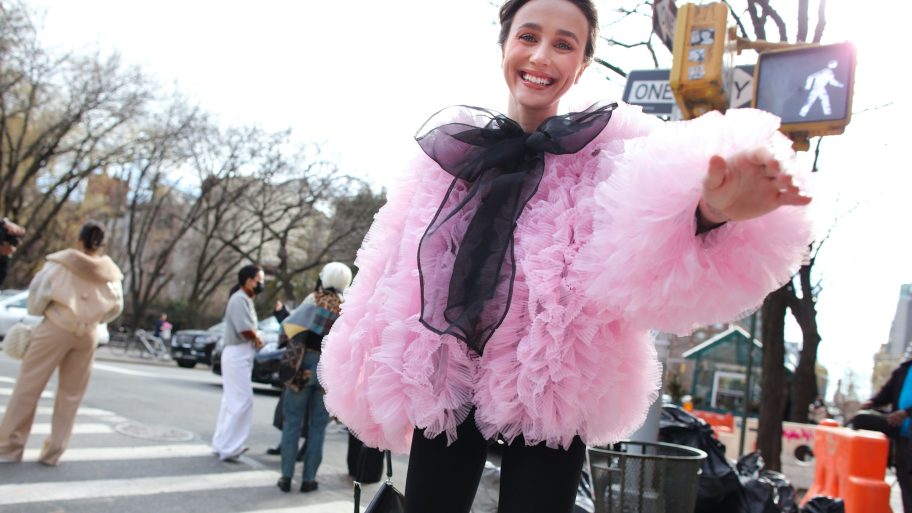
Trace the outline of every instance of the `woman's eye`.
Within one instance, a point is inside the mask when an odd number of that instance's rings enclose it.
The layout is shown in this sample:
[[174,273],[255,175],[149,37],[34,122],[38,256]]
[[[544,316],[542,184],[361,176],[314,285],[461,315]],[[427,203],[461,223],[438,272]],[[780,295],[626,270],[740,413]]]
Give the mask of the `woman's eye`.
[[519,36],[519,39],[528,42],[535,42],[535,37],[531,34],[526,33],[528,34],[523,34]]
[[555,45],[558,49],[565,50],[572,50],[573,48],[571,45],[565,42],[560,42]]

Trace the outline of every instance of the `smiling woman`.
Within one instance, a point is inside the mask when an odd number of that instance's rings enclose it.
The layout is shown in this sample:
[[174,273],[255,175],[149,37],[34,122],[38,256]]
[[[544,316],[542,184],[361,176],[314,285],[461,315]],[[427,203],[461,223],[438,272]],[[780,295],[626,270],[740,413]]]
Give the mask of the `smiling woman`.
[[744,110],[683,123],[663,123],[627,106],[597,101],[584,111],[558,115],[560,100],[583,75],[592,56],[597,16],[592,2],[571,0],[508,0],[500,10],[503,78],[509,93],[507,116],[488,109],[463,106],[439,111],[419,131],[416,140],[422,150],[376,217],[355,264],[360,269],[339,319],[325,340],[319,373],[329,409],[369,446],[411,453],[406,486],[406,512],[469,512],[490,440],[504,440],[499,512],[570,512],[587,444],[618,442],[640,425],[657,393],[660,371],[647,328],[686,333],[696,324],[728,321],[759,302],[798,268],[812,234],[803,208],[811,199],[803,194],[773,155],[788,154],[790,142],[777,132],[778,120],[763,112]]
[[[554,5],[531,3],[526,7],[520,2],[507,3],[501,15],[502,27],[499,41],[503,51],[503,68],[504,78],[511,94],[507,114],[521,125],[525,131],[532,132],[546,117],[556,115],[560,98],[576,83],[592,59],[598,23],[594,9],[586,8],[587,2],[562,1]],[[545,26],[535,20],[546,19],[543,15],[551,17]]]

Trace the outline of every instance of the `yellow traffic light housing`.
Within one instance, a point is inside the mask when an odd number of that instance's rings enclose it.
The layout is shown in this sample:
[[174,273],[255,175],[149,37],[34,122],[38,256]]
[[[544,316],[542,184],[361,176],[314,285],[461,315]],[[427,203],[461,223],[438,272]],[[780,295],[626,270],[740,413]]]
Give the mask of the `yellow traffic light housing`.
[[669,81],[677,103],[685,119],[691,119],[711,110],[725,111],[728,105],[728,99],[724,89],[723,70],[723,60],[726,50],[728,9],[722,2],[703,5],[686,4],[679,7],[676,19],[673,64],[670,74]]
[[755,68],[753,107],[773,113],[781,118],[781,131],[787,133],[796,143],[796,149],[805,149],[809,137],[841,134],[851,118],[851,114],[856,58],[856,50],[850,42],[837,44],[806,46],[768,51],[759,54],[758,62]]

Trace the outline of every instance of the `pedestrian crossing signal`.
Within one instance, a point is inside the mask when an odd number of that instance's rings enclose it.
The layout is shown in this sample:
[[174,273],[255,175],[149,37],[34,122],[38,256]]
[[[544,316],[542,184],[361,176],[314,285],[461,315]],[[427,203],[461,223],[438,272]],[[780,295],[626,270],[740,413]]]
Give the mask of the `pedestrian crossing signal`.
[[783,132],[806,137],[842,134],[851,117],[851,113],[856,57],[856,50],[850,42],[831,45],[797,47],[760,53],[755,69],[753,107],[773,113],[781,118]]
[[716,2],[704,5],[686,4],[679,7],[676,19],[673,64],[669,77],[669,82],[679,108],[684,119],[692,119],[712,110],[725,111],[729,102],[724,90],[723,61],[727,48],[727,23],[728,9],[726,5]]

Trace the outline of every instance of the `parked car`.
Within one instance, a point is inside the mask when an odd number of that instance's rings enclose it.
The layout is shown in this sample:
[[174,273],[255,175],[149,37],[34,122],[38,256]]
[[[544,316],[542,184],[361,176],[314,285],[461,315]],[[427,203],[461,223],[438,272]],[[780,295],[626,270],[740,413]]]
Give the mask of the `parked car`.
[[172,358],[181,368],[193,368],[199,363],[211,365],[213,351],[222,337],[224,329],[224,323],[219,323],[205,330],[194,329],[180,330],[172,334],[169,345]]
[[[278,378],[278,365],[286,349],[278,347],[280,328],[280,323],[273,317],[268,317],[258,323],[258,331],[264,343],[263,347],[256,352],[252,373],[252,381],[257,383],[268,384],[281,389],[281,384]],[[211,367],[213,373],[221,376],[221,368],[220,361],[223,345],[220,337],[212,354]]]
[[[7,334],[12,326],[19,322],[23,322],[29,325],[36,325],[41,322],[43,316],[37,316],[29,315],[27,311],[27,303],[28,291],[18,291],[13,294],[7,294],[4,290],[4,294],[0,296],[0,341]],[[99,324],[97,328],[98,341],[99,345],[107,344],[110,338],[106,324]]]

